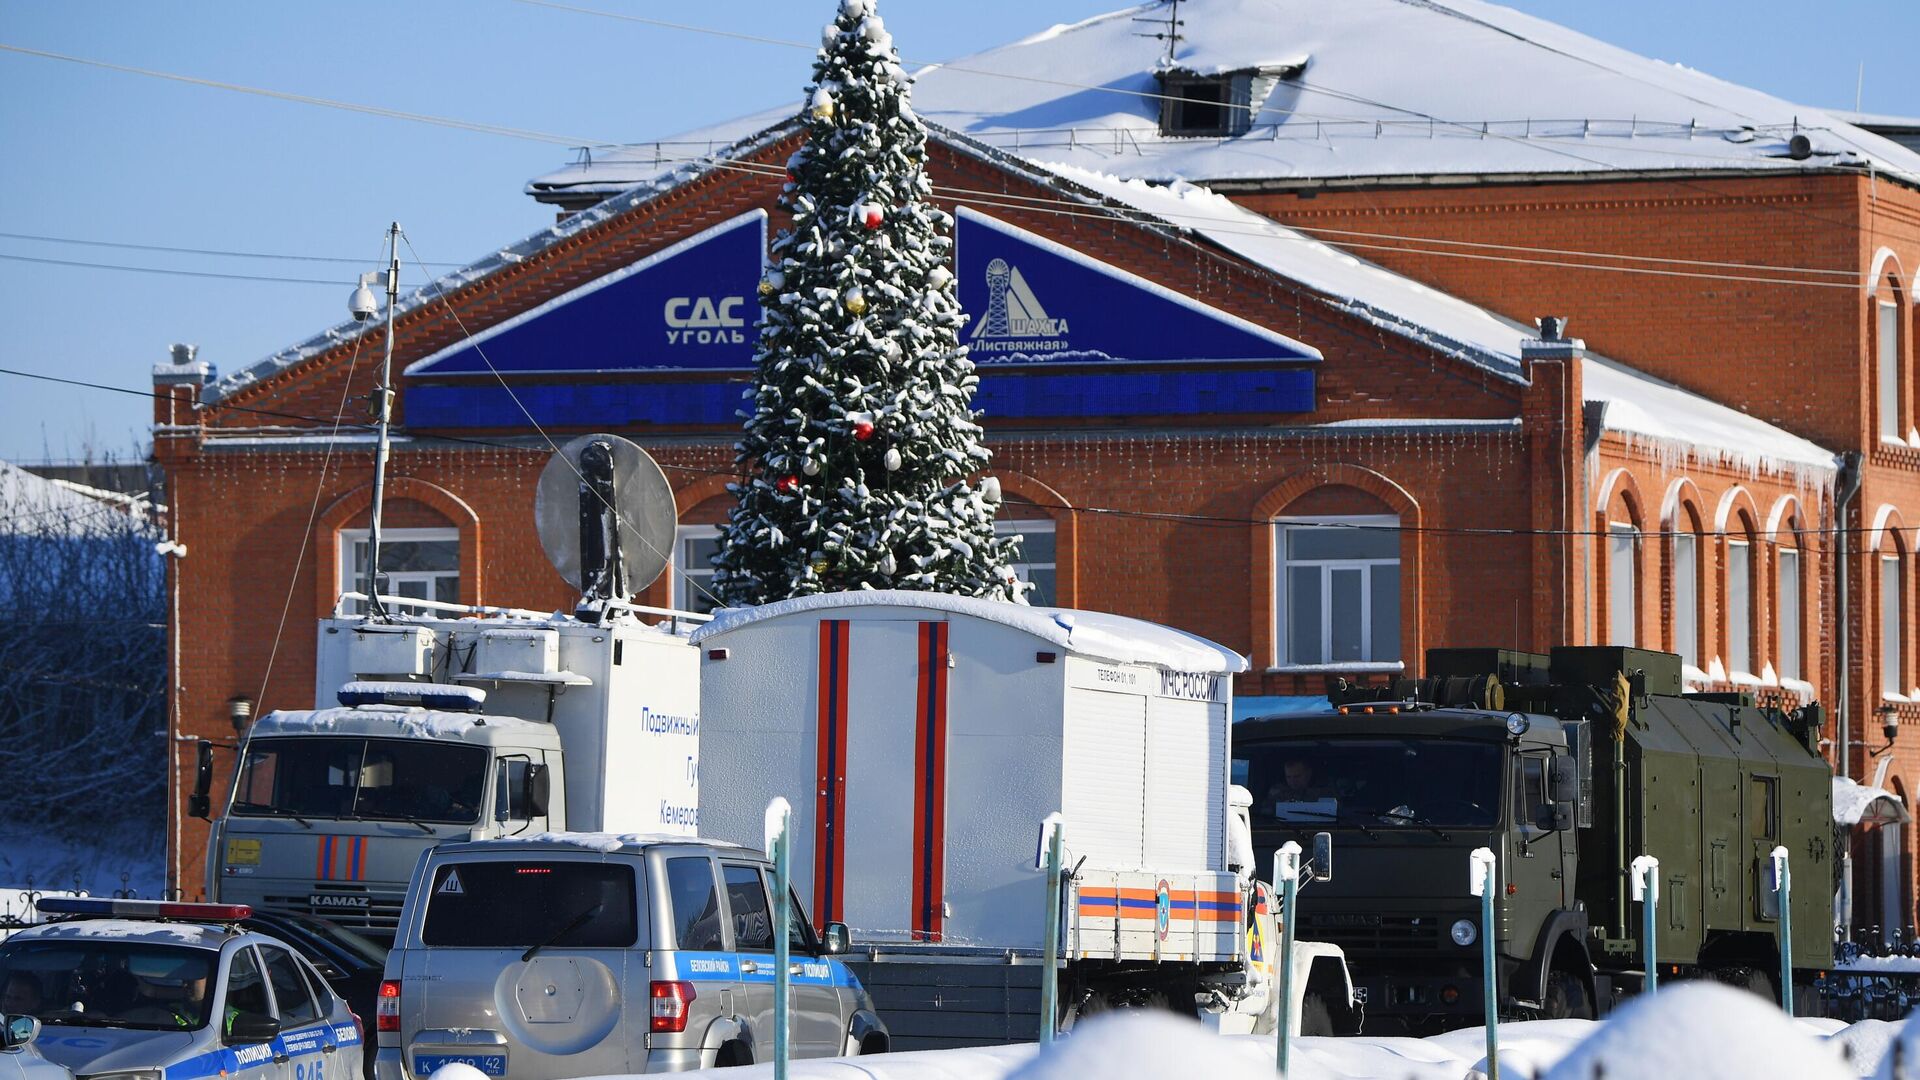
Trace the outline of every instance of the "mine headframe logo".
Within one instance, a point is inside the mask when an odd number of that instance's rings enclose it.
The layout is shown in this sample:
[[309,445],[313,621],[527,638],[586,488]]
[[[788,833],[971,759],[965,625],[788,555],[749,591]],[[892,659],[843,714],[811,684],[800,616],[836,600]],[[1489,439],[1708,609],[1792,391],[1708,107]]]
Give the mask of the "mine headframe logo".
[[999,257],[988,262],[985,272],[989,295],[987,310],[968,336],[975,338],[1060,338],[1068,333],[1067,319],[1050,317],[1019,270]]

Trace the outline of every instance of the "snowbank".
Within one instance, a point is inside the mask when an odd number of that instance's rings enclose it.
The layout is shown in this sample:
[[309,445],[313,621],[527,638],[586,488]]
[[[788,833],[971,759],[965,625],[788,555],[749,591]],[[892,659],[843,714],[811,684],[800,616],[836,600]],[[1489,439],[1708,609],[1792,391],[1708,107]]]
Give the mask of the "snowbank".
[[1758,1077],[1790,1077],[1796,1080],[1841,1080],[1852,1075],[1832,1048],[1806,1032],[1769,1002],[1751,993],[1712,983],[1690,982],[1663,988],[1656,996],[1636,999],[1624,1006],[1545,1074],[1546,1080],[1589,1080],[1593,1077],[1670,1077],[1691,1080],[1751,1080]]

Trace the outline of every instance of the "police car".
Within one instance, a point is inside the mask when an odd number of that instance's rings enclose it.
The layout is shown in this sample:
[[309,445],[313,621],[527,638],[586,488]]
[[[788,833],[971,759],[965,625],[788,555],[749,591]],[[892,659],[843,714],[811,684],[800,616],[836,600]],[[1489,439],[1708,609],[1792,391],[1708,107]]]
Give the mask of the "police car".
[[306,960],[280,940],[233,925],[251,914],[249,906],[83,898],[42,899],[41,912],[66,917],[17,933],[0,946],[0,989],[10,1002],[7,1012],[36,1016],[42,1026],[34,1048],[83,1080],[193,1080],[202,1076],[242,1080],[364,1080],[362,1023]]

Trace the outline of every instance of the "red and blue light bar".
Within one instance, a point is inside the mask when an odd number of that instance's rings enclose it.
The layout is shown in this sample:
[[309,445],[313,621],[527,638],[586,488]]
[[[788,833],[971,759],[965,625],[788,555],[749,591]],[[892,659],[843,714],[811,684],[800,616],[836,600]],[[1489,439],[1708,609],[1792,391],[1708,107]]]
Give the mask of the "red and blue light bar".
[[148,900],[72,897],[46,897],[38,900],[36,906],[41,913],[52,914],[107,916],[134,919],[177,919],[222,922],[238,921],[252,916],[252,907],[244,904],[196,903]]

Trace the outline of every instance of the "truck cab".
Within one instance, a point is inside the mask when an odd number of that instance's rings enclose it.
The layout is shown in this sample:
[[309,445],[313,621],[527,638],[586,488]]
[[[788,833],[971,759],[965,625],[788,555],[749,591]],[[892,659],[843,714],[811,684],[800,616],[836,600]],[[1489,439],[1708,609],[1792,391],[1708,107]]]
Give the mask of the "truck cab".
[[[1301,893],[1299,935],[1342,947],[1374,1030],[1426,1031],[1478,1022],[1481,1000],[1478,902],[1466,889],[1469,852],[1485,846],[1500,856],[1499,952],[1505,982],[1535,959],[1533,936],[1509,934],[1510,927],[1560,925],[1585,933],[1572,885],[1577,877],[1571,799],[1556,805],[1552,783],[1556,758],[1571,763],[1566,729],[1551,716],[1380,705],[1360,716],[1343,713],[1244,721],[1234,728],[1233,780],[1252,791],[1251,822],[1256,853],[1263,859],[1289,839],[1308,847],[1315,832],[1332,832],[1340,852],[1340,874]],[[1549,976],[1554,1002],[1542,1012],[1591,1016],[1591,968],[1569,954]]]
[[[442,842],[545,832],[565,826],[565,806],[548,804],[555,783],[564,788],[564,762],[559,735],[552,726],[511,717],[382,702],[323,709],[274,712],[255,724],[240,761],[232,802],[211,835],[209,896],[228,902],[325,917],[373,937],[390,938],[396,928],[409,875],[424,850]],[[459,698],[468,688],[405,684],[415,696]]]

